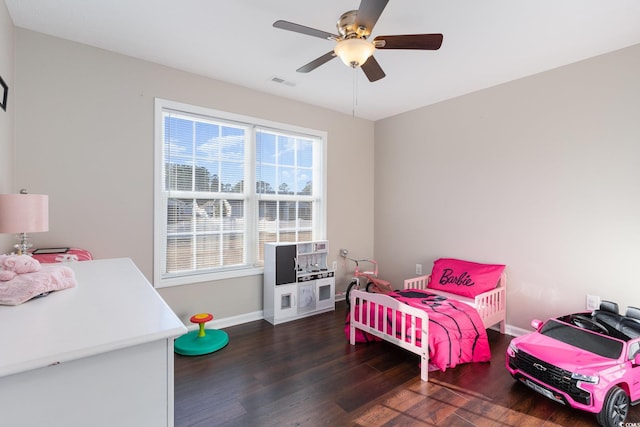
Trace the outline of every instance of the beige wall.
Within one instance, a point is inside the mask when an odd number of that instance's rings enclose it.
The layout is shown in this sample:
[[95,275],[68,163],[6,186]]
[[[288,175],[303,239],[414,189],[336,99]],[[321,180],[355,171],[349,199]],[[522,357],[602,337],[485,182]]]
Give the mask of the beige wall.
[[[9,86],[10,94],[7,111],[0,109],[0,194],[16,192],[13,181],[14,165],[14,59],[14,27],[4,1],[0,2],[0,75],[7,85]],[[10,247],[16,242],[12,235],[0,234],[0,247]]]
[[415,273],[415,263],[422,263],[428,272],[438,256],[508,264],[508,324],[527,329],[530,320],[583,309],[587,292],[619,302],[623,310],[628,305],[640,306],[639,280],[640,246],[640,44],[636,46],[376,122],[375,229],[375,253],[386,275],[397,283]]
[[[373,254],[373,172],[370,166],[373,162],[373,123],[308,105],[295,102],[124,56],[17,28],[16,33],[16,84],[19,89],[15,122],[16,132],[17,168],[23,172],[17,185],[50,195],[50,232],[33,235],[37,247],[67,245],[90,249],[96,258],[131,257],[150,280],[153,269],[153,141],[154,97],[163,98],[328,132],[328,234],[332,260],[339,259],[338,248],[345,247],[363,257]],[[161,293],[184,322],[195,312],[210,311],[219,319],[262,311],[262,275],[245,278],[161,289]],[[337,291],[345,290],[347,278],[345,268],[339,263]],[[363,197],[354,201],[354,189]],[[358,160],[354,173],[354,159]]]

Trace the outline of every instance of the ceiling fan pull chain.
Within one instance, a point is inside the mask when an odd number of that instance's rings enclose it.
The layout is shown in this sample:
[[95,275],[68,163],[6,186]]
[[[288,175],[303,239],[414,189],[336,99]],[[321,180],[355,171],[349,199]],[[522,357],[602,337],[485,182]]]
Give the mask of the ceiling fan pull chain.
[[355,117],[355,107],[357,104],[357,73],[356,68],[353,68],[353,84],[352,105],[352,117],[356,118]]

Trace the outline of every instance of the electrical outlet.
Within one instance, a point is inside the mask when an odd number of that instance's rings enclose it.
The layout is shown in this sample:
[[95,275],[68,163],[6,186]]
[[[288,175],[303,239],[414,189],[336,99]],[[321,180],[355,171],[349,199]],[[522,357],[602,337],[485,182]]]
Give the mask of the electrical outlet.
[[596,296],[587,294],[586,297],[586,310],[591,311],[599,309],[600,303],[601,300],[599,296]]
[[422,264],[416,264],[416,266],[415,271],[416,275],[422,275]]
[[346,257],[347,256],[349,251],[346,249],[340,249],[340,254],[342,257]]
[[337,269],[337,261],[333,261],[332,264],[332,270],[336,271]]

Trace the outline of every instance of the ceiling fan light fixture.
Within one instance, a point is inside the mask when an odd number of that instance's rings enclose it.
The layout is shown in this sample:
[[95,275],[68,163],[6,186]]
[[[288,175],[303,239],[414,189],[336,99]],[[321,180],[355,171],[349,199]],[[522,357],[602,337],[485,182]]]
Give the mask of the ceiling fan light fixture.
[[347,66],[356,68],[364,64],[373,53],[375,49],[374,44],[363,39],[355,38],[339,40],[334,49],[334,53],[341,58],[341,59]]

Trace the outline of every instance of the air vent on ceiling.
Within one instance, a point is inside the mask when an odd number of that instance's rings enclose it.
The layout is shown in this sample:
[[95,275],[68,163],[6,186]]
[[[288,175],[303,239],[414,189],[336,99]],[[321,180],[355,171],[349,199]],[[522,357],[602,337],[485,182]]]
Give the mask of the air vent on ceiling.
[[283,84],[290,87],[294,87],[295,85],[296,84],[292,82],[276,76],[275,76],[271,78],[271,81],[276,83]]

